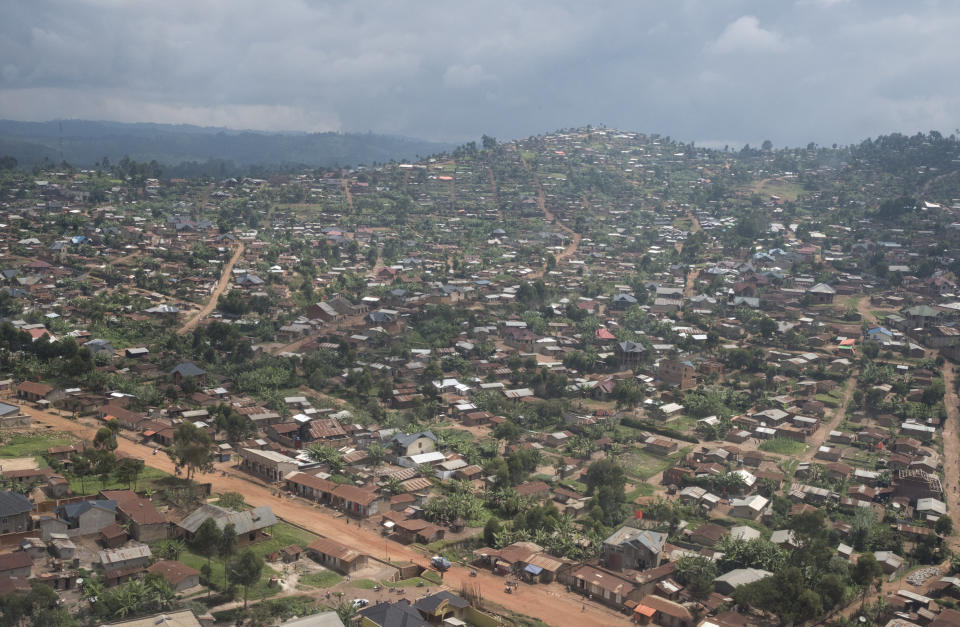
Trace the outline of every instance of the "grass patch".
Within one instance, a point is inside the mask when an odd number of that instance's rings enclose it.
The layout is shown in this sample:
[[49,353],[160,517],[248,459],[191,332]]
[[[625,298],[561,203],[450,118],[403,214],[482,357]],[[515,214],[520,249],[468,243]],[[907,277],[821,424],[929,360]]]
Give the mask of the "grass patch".
[[[101,490],[125,490],[130,488],[126,482],[119,481],[112,476],[105,484],[101,483],[98,477],[94,475],[90,475],[81,482],[80,478],[71,476],[69,480],[70,488],[74,495],[84,495],[95,494]],[[159,492],[164,487],[157,482],[171,476],[161,470],[145,465],[134,487],[139,491],[147,489],[153,489]]]
[[326,588],[340,583],[344,578],[338,574],[328,570],[318,572],[310,573],[302,576],[298,579],[298,583],[305,586],[316,588]]
[[259,547],[270,547],[262,552],[263,556],[291,545],[294,544],[304,547],[316,540],[319,536],[308,531],[284,522],[280,522],[271,528],[272,539],[254,546],[255,553]]
[[647,483],[642,483],[633,488],[635,489],[626,494],[627,501],[633,501],[640,497],[652,496],[655,492],[655,487]]
[[74,438],[64,433],[45,433],[36,435],[26,434],[14,434],[0,445],[0,457],[7,458],[38,456],[46,453],[47,449],[56,446],[68,446],[78,441]]
[[830,408],[835,409],[839,407],[840,403],[839,399],[834,397],[829,394],[815,394],[815,400],[822,402],[825,406]]
[[793,182],[774,179],[765,179],[750,186],[751,191],[763,196],[775,195],[787,201],[796,201],[799,195],[803,193],[803,188],[800,184]]
[[359,579],[354,581],[349,582],[349,586],[360,589],[371,590],[378,585],[375,581],[368,579]]
[[559,482],[559,485],[566,487],[572,490],[580,493],[585,494],[587,490],[587,484],[571,479],[566,479]]
[[759,445],[759,450],[780,454],[793,456],[801,454],[807,450],[807,445],[803,443],[787,438],[773,438],[775,439],[766,440]]
[[[270,529],[271,539],[250,546],[254,553],[266,562],[266,556],[279,551],[287,546],[294,544],[304,547],[316,539],[316,535],[281,521]],[[265,565],[260,581],[249,589],[249,599],[262,598],[276,594],[281,589],[277,588],[270,588],[268,584],[271,576],[278,575],[276,571]],[[205,558],[189,551],[182,554],[180,561],[198,570],[207,562]],[[213,582],[218,586],[223,584],[224,568],[221,561],[215,559],[211,562]]]
[[[273,595],[280,591],[280,587],[274,588],[269,587],[269,581],[272,576],[279,574],[268,566],[264,566],[260,580],[249,588],[248,598],[252,599],[263,598]],[[181,554],[179,561],[199,571],[207,563],[206,558],[188,551]],[[211,569],[211,580],[218,587],[222,587],[224,582],[224,566],[221,560],[215,559],[210,561]]]
[[630,475],[646,480],[672,466],[686,455],[692,447],[687,447],[666,457],[654,455],[638,448],[632,450],[624,454],[622,458],[624,466]]

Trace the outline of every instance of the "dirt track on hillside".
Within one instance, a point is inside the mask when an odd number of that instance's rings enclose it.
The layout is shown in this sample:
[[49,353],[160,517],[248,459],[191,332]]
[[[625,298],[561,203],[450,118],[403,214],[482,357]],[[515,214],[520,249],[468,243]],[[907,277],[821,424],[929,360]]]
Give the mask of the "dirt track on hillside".
[[243,253],[246,245],[240,242],[231,258],[225,266],[217,285],[206,305],[196,314],[191,318],[177,331],[177,335],[183,335],[196,328],[199,323],[215,309],[219,298],[224,292],[229,285],[232,271],[236,262]]

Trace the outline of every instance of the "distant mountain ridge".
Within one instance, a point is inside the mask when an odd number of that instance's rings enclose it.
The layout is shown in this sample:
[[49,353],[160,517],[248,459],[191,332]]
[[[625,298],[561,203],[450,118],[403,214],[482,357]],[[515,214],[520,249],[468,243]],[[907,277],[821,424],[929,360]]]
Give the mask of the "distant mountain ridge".
[[115,163],[125,155],[137,161],[155,160],[164,165],[174,165],[187,162],[228,161],[240,166],[285,166],[300,165],[330,167],[388,162],[392,160],[411,160],[451,149],[453,145],[397,136],[354,133],[338,133],[272,132],[170,124],[109,122],[82,120],[57,120],[45,122],[25,122],[0,120],[0,155],[14,156],[21,166],[32,166],[46,159],[58,164],[62,159],[77,167],[92,166],[106,157]]

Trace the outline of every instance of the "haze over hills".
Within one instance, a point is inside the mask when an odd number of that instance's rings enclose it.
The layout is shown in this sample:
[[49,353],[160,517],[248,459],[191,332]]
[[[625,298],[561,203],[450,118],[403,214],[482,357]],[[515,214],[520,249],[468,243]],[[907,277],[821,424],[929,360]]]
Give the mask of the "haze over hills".
[[164,165],[174,165],[186,162],[228,161],[238,166],[281,166],[300,165],[329,167],[405,160],[448,150],[452,145],[398,136],[354,133],[336,133],[270,132],[184,125],[67,120],[42,122],[26,122],[0,120],[0,155],[14,156],[21,166],[30,166],[48,160],[57,164],[62,160],[79,167],[95,165],[105,157],[115,162],[125,156],[138,161],[155,160]]

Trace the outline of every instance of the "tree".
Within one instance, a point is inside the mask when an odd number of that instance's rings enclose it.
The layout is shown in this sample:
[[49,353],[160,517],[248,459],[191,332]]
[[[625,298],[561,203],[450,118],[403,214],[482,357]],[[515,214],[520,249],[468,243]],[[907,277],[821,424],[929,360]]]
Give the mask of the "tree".
[[335,608],[337,615],[343,625],[353,625],[358,615],[358,609],[351,601],[340,601]]
[[220,529],[212,517],[204,520],[198,528],[193,537],[190,543],[191,550],[202,557],[207,559],[207,565],[209,570],[211,559],[217,552],[222,536]]
[[496,540],[496,534],[501,532],[502,528],[499,519],[492,515],[487,521],[484,527],[483,535],[485,544],[490,547],[494,547]]
[[237,536],[234,524],[229,522],[222,530],[220,536],[216,549],[218,556],[222,561],[224,566],[224,587],[226,590],[227,584],[227,568],[229,559],[235,554],[237,542]]
[[715,562],[703,556],[685,556],[678,559],[676,573],[677,581],[683,585],[695,600],[704,600],[713,592],[715,579],[717,575],[717,567]]
[[157,543],[157,548],[156,553],[160,558],[175,561],[179,560],[182,553],[186,550],[186,546],[181,539],[173,538],[168,538]]
[[952,525],[952,519],[947,515],[942,515],[937,521],[935,525],[935,530],[938,535],[942,537],[950,536],[953,532]]
[[88,456],[75,453],[71,454],[71,472],[73,475],[81,480],[81,489],[84,495],[86,494],[85,487],[85,479],[87,475],[91,473],[92,469],[91,463]]
[[367,450],[367,456],[373,468],[374,474],[374,478],[376,479],[378,467],[382,464],[386,456],[386,450],[383,446],[374,443],[369,446]]
[[252,550],[247,549],[231,562],[228,569],[228,577],[231,582],[241,585],[244,589],[244,609],[246,610],[247,606],[249,586],[255,584],[260,578],[264,564],[263,560],[258,557]]
[[169,457],[179,465],[187,467],[187,480],[191,479],[196,471],[206,472],[212,469],[215,456],[210,438],[207,432],[191,423],[185,422],[180,424],[174,432],[173,445],[165,451]]
[[115,476],[119,482],[127,483],[129,489],[134,490],[137,481],[145,465],[144,460],[135,458],[122,458],[116,463]]
[[872,552],[867,552],[860,555],[851,575],[852,580],[857,586],[861,588],[861,609],[865,603],[866,594],[875,581],[882,576],[883,572],[882,568]]
[[338,450],[333,447],[320,444],[312,444],[307,448],[306,453],[311,460],[328,465],[330,469],[333,473],[339,473],[344,468],[344,463]]
[[613,460],[608,457],[594,462],[589,466],[585,478],[588,495],[596,495],[596,500],[604,513],[604,522],[608,527],[618,524],[624,516],[626,475],[623,468]]
[[101,450],[114,451],[118,446],[116,436],[113,430],[105,426],[100,428],[95,434],[93,442],[94,447]]
[[237,492],[228,492],[221,494],[221,495],[218,501],[218,506],[235,511],[242,511],[246,508],[246,504],[244,496]]
[[47,585],[39,583],[33,583],[30,592],[25,594],[16,592],[0,597],[0,624],[5,626],[34,625],[48,625],[52,627],[72,627],[80,623],[70,616],[65,605],[61,605],[59,595]]

